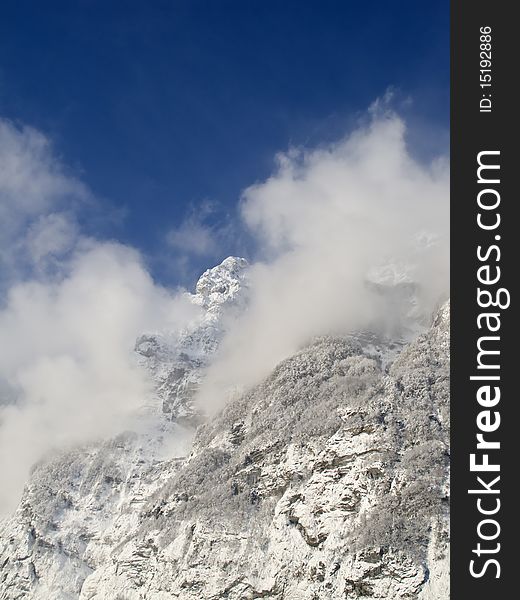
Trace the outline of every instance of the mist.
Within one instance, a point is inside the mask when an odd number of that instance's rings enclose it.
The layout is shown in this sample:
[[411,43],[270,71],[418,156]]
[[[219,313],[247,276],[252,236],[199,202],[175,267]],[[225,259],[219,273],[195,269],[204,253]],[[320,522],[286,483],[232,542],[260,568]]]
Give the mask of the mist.
[[[293,149],[277,157],[277,168],[267,180],[253,185],[244,191],[240,208],[243,220],[257,240],[262,258],[250,267],[251,297],[248,311],[231,324],[218,356],[209,369],[198,400],[209,410],[220,407],[229,394],[250,387],[267,375],[278,362],[292,354],[316,335],[343,334],[362,328],[378,329],[381,334],[395,334],[402,325],[407,310],[413,310],[416,316],[429,315],[449,291],[449,173],[447,157],[439,157],[427,164],[418,162],[407,147],[405,123],[395,114],[376,104],[359,128],[337,143],[311,150]],[[397,302],[390,290],[401,282],[415,286],[415,305],[406,307],[406,302]]]

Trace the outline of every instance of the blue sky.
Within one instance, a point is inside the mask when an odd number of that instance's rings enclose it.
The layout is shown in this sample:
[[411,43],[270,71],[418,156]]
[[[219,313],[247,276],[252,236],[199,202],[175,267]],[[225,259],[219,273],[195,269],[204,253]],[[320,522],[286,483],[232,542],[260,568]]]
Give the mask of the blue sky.
[[[252,252],[235,219],[241,189],[270,175],[275,153],[292,145],[312,146],[340,138],[367,107],[390,86],[398,89],[398,107],[412,126],[412,144],[425,156],[447,149],[449,109],[449,2],[389,2],[233,0],[108,1],[86,0],[36,2],[5,0],[0,6],[0,116],[38,128],[53,141],[55,151],[100,200],[98,210],[85,213],[83,226],[97,235],[113,237],[139,248],[146,255],[154,276],[165,283],[188,280],[192,274],[230,254]],[[191,257],[187,270],[180,270],[173,259],[177,250],[164,242],[170,230],[195,217],[202,205],[205,224],[225,232],[223,243]]]

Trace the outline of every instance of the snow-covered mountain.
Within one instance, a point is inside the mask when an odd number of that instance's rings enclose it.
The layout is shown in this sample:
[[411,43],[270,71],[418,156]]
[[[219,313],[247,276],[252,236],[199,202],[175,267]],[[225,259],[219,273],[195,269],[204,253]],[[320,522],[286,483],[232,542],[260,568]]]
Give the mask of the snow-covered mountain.
[[137,339],[135,349],[141,363],[152,375],[155,382],[156,395],[152,403],[153,407],[164,414],[168,420],[189,424],[196,424],[199,419],[199,412],[193,403],[194,396],[200,384],[203,371],[210,359],[217,349],[224,334],[227,322],[243,309],[247,301],[249,284],[247,271],[248,263],[244,258],[228,257],[219,265],[203,273],[197,283],[194,294],[189,294],[189,300],[202,309],[201,318],[194,321],[190,326],[179,333],[159,332],[143,334]]
[[209,362],[225,333],[227,320],[247,304],[248,283],[247,264],[243,259],[230,258],[202,275],[191,298],[202,310],[202,317],[179,335],[158,331],[140,336],[136,343],[137,358],[150,371],[155,383],[155,396],[147,400],[149,425],[109,440],[55,454],[35,466],[16,513],[0,525],[0,599],[65,600],[247,600],[257,598],[284,600],[347,599],[351,598],[441,600],[448,598],[449,304],[442,306],[423,333],[408,344],[367,333],[319,338],[278,365],[263,382],[230,402],[220,413],[204,421],[193,398]]

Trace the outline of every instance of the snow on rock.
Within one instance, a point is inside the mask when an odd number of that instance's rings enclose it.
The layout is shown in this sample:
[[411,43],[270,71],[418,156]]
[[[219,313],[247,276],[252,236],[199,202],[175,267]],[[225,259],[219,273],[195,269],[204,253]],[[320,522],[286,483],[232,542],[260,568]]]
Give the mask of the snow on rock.
[[172,600],[253,600],[392,599],[448,600],[449,322],[449,304],[441,307],[429,329],[408,345],[361,335],[319,338],[282,363],[258,386],[233,400],[214,418],[198,426],[189,457],[179,450],[164,457],[164,445],[180,424],[197,422],[196,408],[190,403],[208,359],[222,338],[227,311],[241,310],[247,293],[247,263],[233,257],[202,275],[192,299],[205,310],[202,320],[176,338],[156,333],[140,337],[135,349],[155,378],[162,425],[145,433],[127,433],[106,442],[63,452],[36,465],[16,513],[0,525],[0,600]]
[[188,296],[191,301],[202,308],[202,317],[178,334],[159,332],[143,334],[137,339],[135,349],[140,361],[152,375],[155,381],[156,397],[152,402],[152,406],[167,417],[180,423],[197,424],[200,418],[197,408],[194,404],[193,399],[201,381],[202,373],[210,358],[216,350],[224,334],[226,320],[242,310],[247,300],[248,282],[247,271],[248,263],[244,258],[228,257],[219,265],[206,271],[197,282],[195,293]]

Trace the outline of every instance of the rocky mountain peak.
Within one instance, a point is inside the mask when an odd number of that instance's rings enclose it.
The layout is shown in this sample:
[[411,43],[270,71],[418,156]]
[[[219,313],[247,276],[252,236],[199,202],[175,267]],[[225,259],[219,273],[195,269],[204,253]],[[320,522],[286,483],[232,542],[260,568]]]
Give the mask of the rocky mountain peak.
[[246,259],[243,258],[230,256],[217,266],[207,270],[203,273],[196,284],[195,293],[192,297],[193,302],[212,312],[218,310],[223,305],[235,302],[247,286],[247,269],[249,265]]
[[156,397],[153,403],[153,410],[158,410],[169,419],[184,422],[198,422],[198,411],[193,400],[202,378],[202,373],[210,358],[216,351],[225,332],[225,324],[227,317],[240,312],[247,302],[248,280],[248,263],[246,259],[232,256],[227,258],[220,264],[204,272],[196,283],[195,293],[187,295],[190,301],[202,308],[201,315],[182,331],[175,334],[168,332],[145,333],[137,339],[135,349],[140,362],[151,375],[155,383]]

